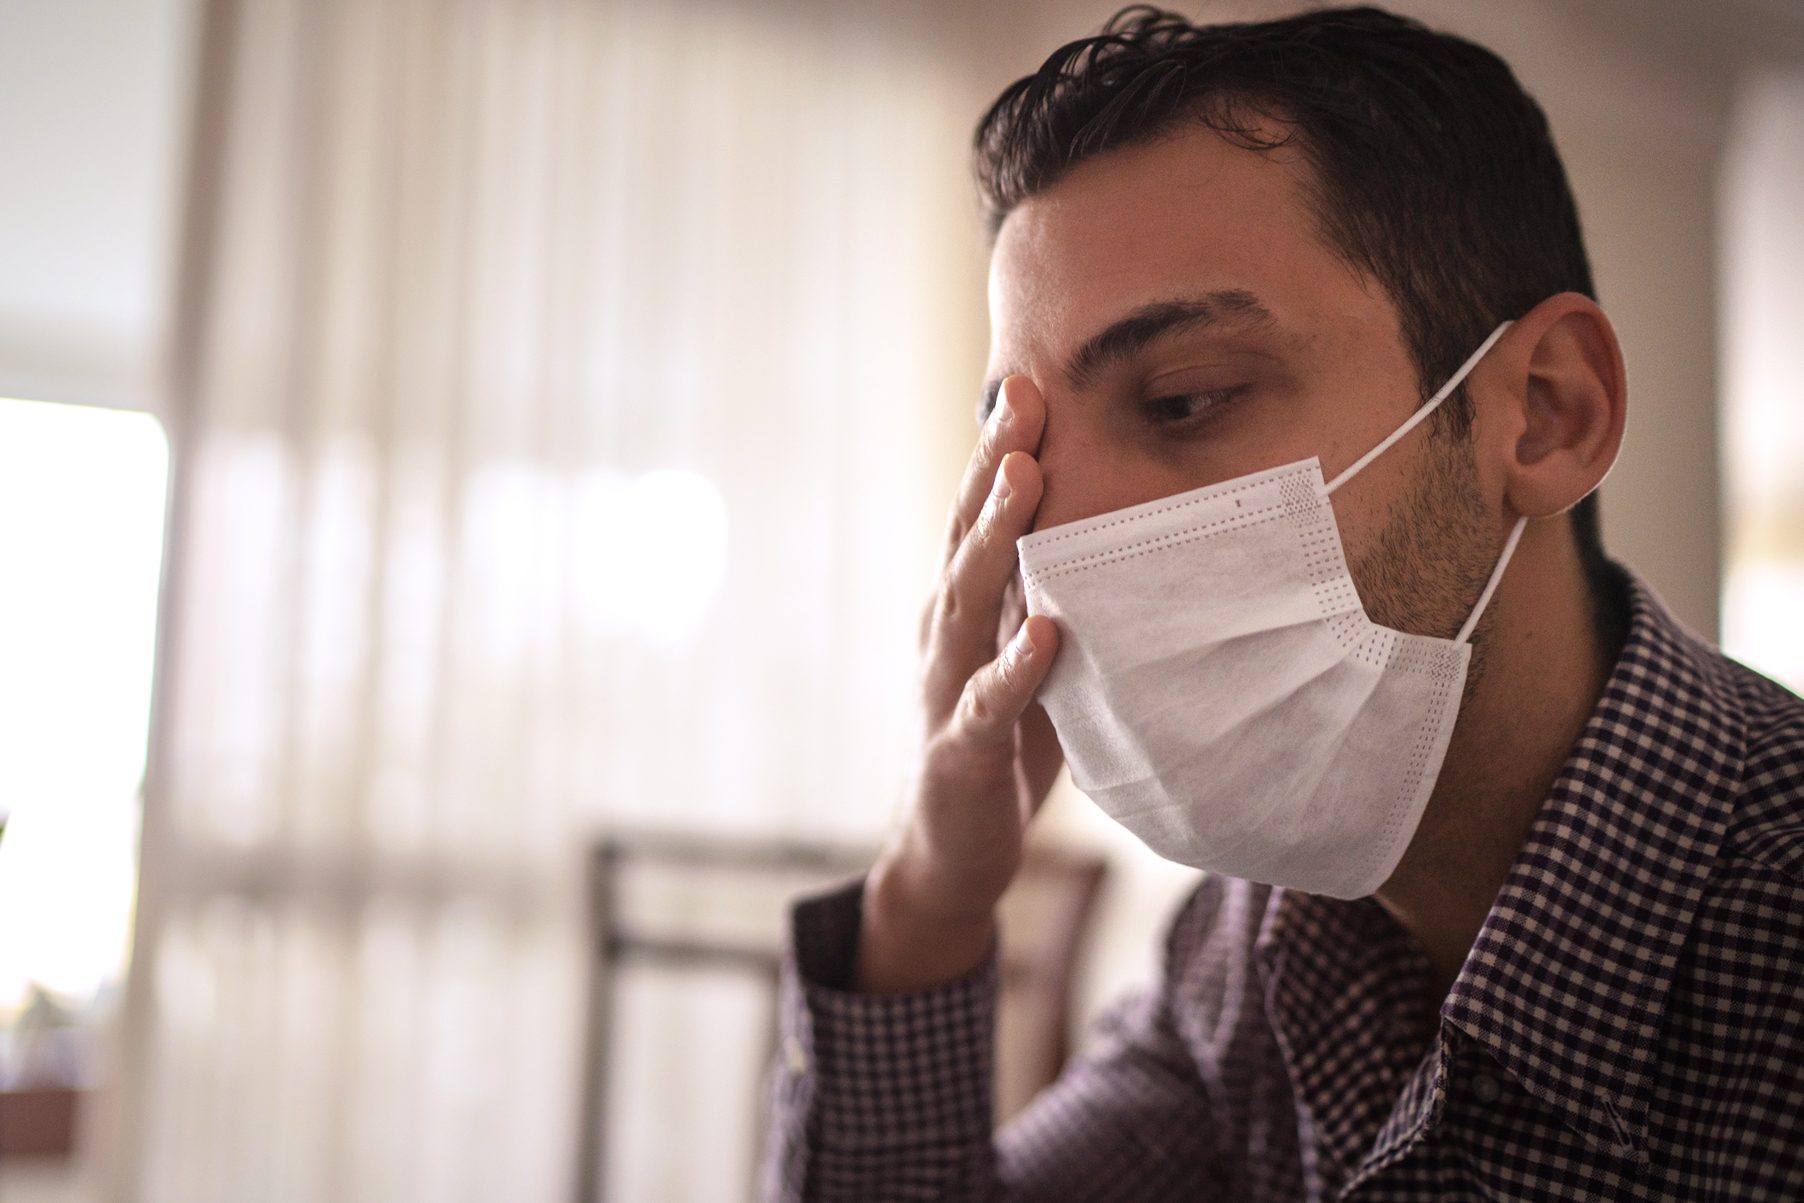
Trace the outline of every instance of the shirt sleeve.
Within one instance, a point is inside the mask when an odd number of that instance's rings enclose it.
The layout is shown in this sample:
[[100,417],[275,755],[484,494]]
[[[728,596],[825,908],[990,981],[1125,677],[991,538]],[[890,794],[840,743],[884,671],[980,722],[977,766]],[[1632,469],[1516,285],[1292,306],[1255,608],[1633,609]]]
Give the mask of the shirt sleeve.
[[781,989],[780,1048],[774,1069],[764,1197],[784,1203],[864,1203],[892,1199],[1029,1203],[1099,1198],[1122,1201],[1212,1197],[1216,1147],[1206,1087],[1172,1021],[1163,984],[1122,1002],[1099,1023],[1088,1051],[998,1136],[991,1129],[992,1064],[998,976],[996,951],[969,976],[934,990],[899,996],[856,995],[849,991],[861,913],[862,881],[797,904]]

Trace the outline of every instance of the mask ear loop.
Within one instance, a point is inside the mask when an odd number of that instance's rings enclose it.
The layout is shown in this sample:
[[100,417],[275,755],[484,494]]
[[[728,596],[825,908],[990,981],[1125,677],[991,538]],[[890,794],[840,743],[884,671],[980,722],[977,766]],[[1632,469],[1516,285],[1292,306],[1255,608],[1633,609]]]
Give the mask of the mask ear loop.
[[[1435,394],[1393,432],[1326,484],[1325,492],[1330,495],[1384,452],[1408,434],[1439,407],[1513,323],[1507,320],[1499,324]],[[1527,522],[1527,516],[1520,516],[1510,532],[1497,562],[1472,612],[1455,638],[1455,643],[1466,644],[1491,599],[1518,544]]]
[[1471,614],[1453,641],[1458,644],[1467,643],[1480,618],[1490,601],[1499,583],[1506,567],[1517,547],[1528,520],[1527,515],[1519,516],[1507,538],[1498,560]]
[[1506,320],[1493,330],[1490,334],[1436,393],[1400,426],[1326,485],[1326,491],[1330,496],[1343,484],[1410,432],[1445,401],[1512,323]]

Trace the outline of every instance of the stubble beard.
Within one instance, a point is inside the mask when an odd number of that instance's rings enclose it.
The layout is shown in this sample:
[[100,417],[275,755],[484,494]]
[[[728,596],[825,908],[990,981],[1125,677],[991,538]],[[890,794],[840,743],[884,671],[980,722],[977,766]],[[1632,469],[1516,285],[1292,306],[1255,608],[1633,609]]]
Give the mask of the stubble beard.
[[[1420,456],[1422,470],[1415,473],[1406,496],[1392,511],[1379,534],[1353,566],[1360,596],[1370,620],[1395,630],[1452,639],[1463,626],[1491,574],[1502,546],[1478,486],[1477,469],[1470,437],[1453,435],[1431,420],[1430,437]],[[1468,697],[1482,676],[1489,614],[1475,628],[1465,690]]]

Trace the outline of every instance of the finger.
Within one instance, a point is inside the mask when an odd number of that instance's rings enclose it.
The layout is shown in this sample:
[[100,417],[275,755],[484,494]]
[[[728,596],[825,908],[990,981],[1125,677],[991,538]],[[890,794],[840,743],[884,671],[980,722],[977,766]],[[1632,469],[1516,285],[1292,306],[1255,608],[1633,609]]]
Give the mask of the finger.
[[980,515],[1001,460],[1012,451],[1036,452],[1044,429],[1045,412],[1043,398],[1030,378],[1012,375],[1003,382],[995,408],[985,425],[960,482],[950,514],[944,559],[948,563]]
[[974,674],[967,683],[954,716],[953,727],[957,736],[979,747],[1013,752],[1015,725],[1027,709],[1050,668],[1058,642],[1057,627],[1044,615],[1028,619],[997,658]]
[[994,657],[1003,632],[999,632],[1007,586],[1017,573],[1016,540],[1029,528],[1043,488],[1037,464],[1026,453],[1011,452],[999,468],[994,489],[954,557],[941,582],[933,624],[928,634],[929,680],[936,696],[949,706],[971,674]]

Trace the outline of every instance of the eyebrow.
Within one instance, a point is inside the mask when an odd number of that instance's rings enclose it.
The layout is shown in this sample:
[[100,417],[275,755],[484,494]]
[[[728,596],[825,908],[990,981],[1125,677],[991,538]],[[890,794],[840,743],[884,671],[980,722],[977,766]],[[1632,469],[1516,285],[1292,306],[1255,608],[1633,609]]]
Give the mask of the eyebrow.
[[[1255,295],[1242,289],[1223,289],[1188,298],[1159,301],[1140,306],[1085,341],[1071,357],[1063,372],[1073,390],[1085,389],[1103,369],[1132,356],[1162,338],[1230,322],[1240,327],[1263,328],[1276,324],[1273,315]],[[979,422],[986,420],[994,407],[1003,377],[986,383],[978,413]]]

